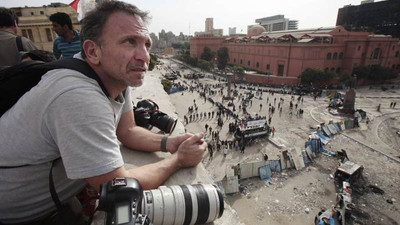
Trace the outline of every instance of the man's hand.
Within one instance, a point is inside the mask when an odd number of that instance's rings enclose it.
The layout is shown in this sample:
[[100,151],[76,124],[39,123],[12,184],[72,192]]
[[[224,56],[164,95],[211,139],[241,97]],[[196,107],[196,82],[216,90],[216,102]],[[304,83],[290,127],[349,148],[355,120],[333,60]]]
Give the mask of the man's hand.
[[203,133],[199,133],[194,135],[193,135],[184,141],[182,143],[179,147],[175,154],[177,154],[180,168],[181,167],[192,167],[197,165],[202,159],[205,151],[207,147],[207,143],[202,139],[203,137]]
[[170,152],[172,154],[176,152],[181,144],[186,140],[194,135],[190,133],[186,133],[181,135],[170,137],[168,137],[166,145],[168,152]]

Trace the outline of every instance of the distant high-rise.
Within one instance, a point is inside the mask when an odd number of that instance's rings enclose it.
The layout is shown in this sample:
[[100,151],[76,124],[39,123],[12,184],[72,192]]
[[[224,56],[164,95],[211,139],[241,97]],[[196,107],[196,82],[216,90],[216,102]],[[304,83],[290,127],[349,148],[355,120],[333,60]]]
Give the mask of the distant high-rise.
[[195,32],[195,36],[223,36],[223,29],[214,29],[213,24],[213,18],[206,18],[205,25],[205,31],[203,32]]
[[231,27],[233,28],[229,27],[229,35],[233,35],[236,34],[236,27]]
[[369,31],[373,32],[377,34],[382,34],[391,35],[394,37],[400,37],[400,0],[388,0],[386,1],[381,1],[377,2],[369,1],[363,1],[362,4],[357,6],[347,5],[339,9],[337,19],[336,25],[341,25],[348,30],[357,31]]
[[205,25],[205,32],[212,32],[214,30],[213,25],[213,18],[206,18]]
[[296,20],[290,20],[286,18],[284,18],[284,15],[275,15],[275,16],[260,18],[261,19],[256,19],[255,22],[262,26],[266,29],[267,32],[275,31],[290,30],[297,30],[298,28],[298,21]]

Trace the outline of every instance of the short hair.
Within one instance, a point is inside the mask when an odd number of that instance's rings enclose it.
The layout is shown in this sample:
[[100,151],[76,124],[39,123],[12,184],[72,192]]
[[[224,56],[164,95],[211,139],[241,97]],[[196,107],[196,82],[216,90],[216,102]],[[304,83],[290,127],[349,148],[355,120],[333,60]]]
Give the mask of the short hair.
[[72,22],[70,16],[67,14],[62,12],[58,12],[53,14],[49,17],[49,18],[51,22],[55,22],[62,26],[64,26],[66,24],[71,31],[73,29]]
[[[124,2],[118,1],[102,1],[96,5],[96,8],[88,12],[81,22],[81,31],[80,36],[81,44],[82,46],[85,40],[91,40],[101,46],[101,37],[102,31],[107,21],[111,14],[115,12],[123,12],[141,17],[142,20],[147,23],[150,18],[148,12],[142,11],[135,6]],[[87,57],[86,56],[83,48],[81,52],[83,58]]]
[[4,7],[0,7],[0,27],[10,27],[14,26],[14,21],[16,21],[18,25],[18,19],[18,18],[15,12],[10,9]]

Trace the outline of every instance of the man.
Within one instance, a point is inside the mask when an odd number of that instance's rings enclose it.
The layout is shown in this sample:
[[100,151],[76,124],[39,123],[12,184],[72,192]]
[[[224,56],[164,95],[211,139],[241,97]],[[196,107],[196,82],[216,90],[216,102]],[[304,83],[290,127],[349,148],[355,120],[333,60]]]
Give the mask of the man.
[[71,18],[68,14],[62,12],[58,12],[51,15],[49,19],[52,23],[53,29],[59,37],[56,38],[53,45],[53,53],[57,59],[61,58],[71,58],[77,53],[81,51],[80,37],[80,33],[74,30],[73,29]]
[[20,62],[20,56],[19,51],[28,51],[36,49],[35,45],[28,39],[24,37],[20,37],[20,41],[21,46],[19,48],[17,42],[18,42],[17,38],[18,24],[18,18],[15,13],[11,10],[0,6],[0,67],[9,66],[15,65]]
[[[0,169],[0,223],[32,223],[43,224],[56,210],[49,191],[49,171],[52,171],[57,194],[62,203],[69,202],[87,183],[98,191],[101,183],[105,183],[116,177],[135,177],[145,189],[156,188],[175,172],[181,168],[195,166],[201,161],[207,145],[202,138],[202,134],[185,134],[167,138],[136,126],[132,109],[130,88],[141,85],[150,60],[151,39],[145,23],[148,15],[130,4],[117,1],[103,1],[92,11],[87,13],[82,22],[82,53],[75,56],[84,59],[98,75],[108,93],[108,98],[96,81],[76,71],[65,69],[53,70],[44,75],[40,83],[28,92],[9,110],[0,119],[0,167],[28,165],[16,168]],[[172,154],[159,162],[128,170],[124,168],[118,141],[129,148],[152,152],[164,149]],[[50,221],[55,224],[60,221]],[[54,167],[50,166],[54,160]]]

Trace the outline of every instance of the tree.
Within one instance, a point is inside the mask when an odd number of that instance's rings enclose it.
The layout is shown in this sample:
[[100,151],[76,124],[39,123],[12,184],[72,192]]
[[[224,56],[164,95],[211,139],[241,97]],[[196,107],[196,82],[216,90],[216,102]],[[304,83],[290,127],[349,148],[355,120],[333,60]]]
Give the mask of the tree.
[[162,79],[161,82],[162,86],[163,84],[163,88],[167,93],[171,93],[170,92],[172,85],[170,80],[166,79]]
[[202,59],[201,58],[198,62],[198,67],[202,69],[203,70],[208,71],[212,70],[210,69],[213,68],[213,64],[212,63]]
[[213,58],[215,54],[216,53],[212,52],[210,48],[206,46],[205,46],[200,58],[202,59],[210,62]]
[[342,74],[339,77],[339,81],[343,84],[348,85],[346,86],[350,86],[353,80],[354,80],[354,76],[353,78],[349,73],[346,72]]
[[397,77],[397,72],[389,68],[383,67],[378,64],[376,65],[363,66],[355,67],[353,70],[353,74],[357,74],[357,78],[362,78],[380,82],[387,80],[392,79]]
[[229,59],[228,49],[225,47],[221,47],[217,52],[217,65],[218,69],[223,70],[224,70],[226,66]]
[[239,74],[244,74],[244,68],[240,66],[236,65],[233,66],[233,71],[238,73]]
[[156,56],[154,54],[150,54],[150,61],[148,70],[151,71],[153,70],[158,60]]
[[238,79],[243,80],[244,78],[244,68],[240,66],[236,65],[233,66],[233,71],[238,75]]
[[332,79],[336,76],[335,73],[328,71],[326,71],[326,72],[320,69],[311,68],[307,68],[306,70],[302,72],[302,74],[298,77],[301,79],[301,83],[306,84],[308,84],[312,82],[324,82]]

